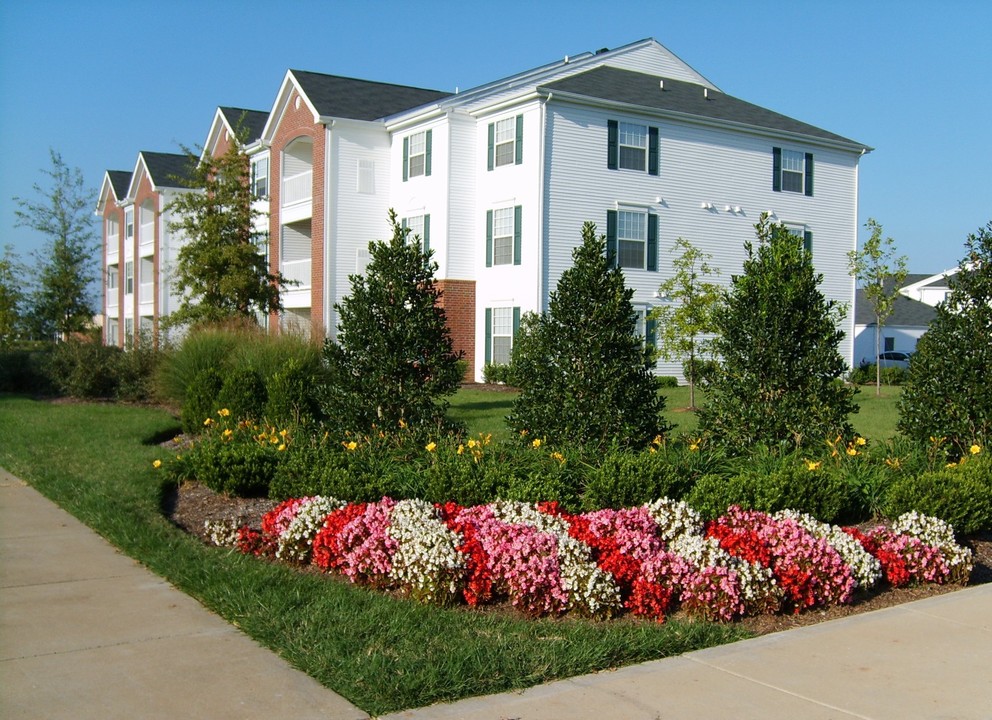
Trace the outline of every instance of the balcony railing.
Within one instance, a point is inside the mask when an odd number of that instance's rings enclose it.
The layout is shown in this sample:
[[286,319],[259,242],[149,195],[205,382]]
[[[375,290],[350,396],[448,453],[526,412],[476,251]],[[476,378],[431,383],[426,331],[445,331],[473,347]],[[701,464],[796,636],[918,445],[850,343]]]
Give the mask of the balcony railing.
[[146,224],[142,224],[139,228],[139,245],[143,247],[153,245],[154,243],[154,223],[150,223]]
[[295,290],[309,288],[311,284],[311,259],[307,259],[284,262],[281,265],[281,272],[287,280],[300,283],[296,285],[289,285],[285,289],[290,291]]
[[146,283],[141,283],[139,289],[139,302],[144,303],[152,302],[154,299],[154,282],[150,282]]
[[312,169],[292,176],[286,177],[282,180],[281,203],[283,206],[311,200],[312,196]]
[[119,304],[118,289],[116,288],[108,288],[106,297],[107,303],[107,308],[117,308]]

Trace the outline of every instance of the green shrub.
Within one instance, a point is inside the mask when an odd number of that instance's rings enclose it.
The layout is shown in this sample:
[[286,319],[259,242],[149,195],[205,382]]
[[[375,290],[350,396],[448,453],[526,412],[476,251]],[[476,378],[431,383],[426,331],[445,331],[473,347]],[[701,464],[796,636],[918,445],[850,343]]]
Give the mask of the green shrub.
[[[859,367],[851,371],[848,377],[848,381],[853,384],[860,385],[874,385],[876,381],[876,367],[874,363],[862,362]],[[882,384],[897,386],[903,384],[909,375],[906,369],[899,367],[883,367],[881,373],[881,380]]]
[[992,461],[983,453],[982,457],[967,458],[958,465],[924,473],[918,476],[902,476],[893,481],[886,496],[886,514],[891,518],[912,510],[939,518],[951,524],[958,533],[963,534],[992,530]]
[[256,370],[249,368],[236,368],[226,374],[216,400],[217,408],[227,408],[235,419],[257,421],[262,419],[267,399],[267,395],[264,382],[261,376]]
[[607,508],[620,509],[638,506],[662,497],[680,498],[687,491],[689,483],[678,467],[673,465],[666,453],[658,452],[611,450],[603,455],[601,463],[588,471],[583,494],[583,507],[588,510]]
[[497,384],[510,384],[511,370],[511,366],[507,364],[486,363],[483,367],[483,378],[486,383]]
[[715,519],[724,514],[729,506],[738,505],[747,509],[755,509],[754,487],[748,484],[743,476],[728,477],[718,474],[708,474],[699,479],[686,498],[687,503],[698,511],[705,520]]
[[355,499],[352,476],[342,449],[332,447],[326,442],[312,440],[292,444],[276,470],[269,488],[269,497],[276,500],[317,495],[323,495],[351,501]]
[[84,399],[110,398],[114,396],[117,386],[116,374],[115,370],[121,350],[118,348],[87,340],[70,339],[56,344],[48,358],[47,373],[52,384],[59,393],[75,398]]
[[151,399],[154,394],[154,377],[162,355],[148,337],[140,337],[137,342],[132,343],[124,352],[118,354],[114,370],[116,380],[115,399],[133,402],[142,402]]
[[185,404],[187,390],[198,375],[207,369],[211,369],[219,373],[228,365],[228,361],[238,344],[246,335],[221,326],[204,326],[190,331],[184,338],[179,346],[166,352],[163,356],[155,375],[156,393],[164,400],[181,407]]
[[197,372],[183,394],[185,401],[182,406],[181,415],[181,423],[184,434],[199,434],[203,429],[204,420],[214,417],[219,407],[217,399],[223,385],[223,380],[217,369],[211,365]]
[[27,348],[21,347],[13,347],[0,350],[0,392],[13,392],[35,394],[49,394],[53,389],[47,371],[52,346],[46,343],[36,347]]
[[265,408],[265,416],[270,422],[284,426],[312,425],[323,417],[315,393],[315,388],[319,382],[319,358],[316,367],[307,365],[300,358],[290,357],[269,379],[266,385],[267,401]]
[[217,492],[240,497],[267,496],[279,462],[278,452],[271,445],[250,441],[228,441],[212,436],[203,440],[187,452],[188,471],[199,481]]
[[679,385],[677,377],[673,376],[659,376],[657,379],[657,383],[659,388],[677,388]]

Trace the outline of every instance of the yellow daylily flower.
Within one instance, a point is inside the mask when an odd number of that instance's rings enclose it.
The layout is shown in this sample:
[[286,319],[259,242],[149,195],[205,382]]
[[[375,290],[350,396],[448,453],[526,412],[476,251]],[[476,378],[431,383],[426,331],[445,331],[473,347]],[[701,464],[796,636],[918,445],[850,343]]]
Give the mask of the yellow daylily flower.
[[208,426],[208,427],[213,424],[214,424],[214,420],[211,418],[206,418],[203,423],[204,426]]
[[457,449],[457,453],[458,455],[462,455],[464,453],[465,447],[463,444],[459,444],[458,448]]
[[159,469],[162,465],[162,461],[159,459],[155,459],[152,464],[154,468]]
[[219,410],[218,409],[218,414],[222,417],[226,417],[230,416],[230,410],[227,408],[223,408]]
[[434,452],[436,448],[436,443],[432,441],[425,446],[425,449],[429,452]]
[[540,438],[537,438],[532,441],[532,447],[537,448],[541,446],[542,442]]
[[348,442],[342,442],[342,444],[346,449],[350,451],[354,451],[357,447],[357,442],[353,441]]
[[859,446],[863,446],[867,443],[866,439],[860,436],[856,436],[854,442],[854,443]]
[[859,454],[856,448],[852,446],[849,446],[846,451],[847,456],[856,456]]
[[974,444],[970,446],[969,450],[972,455],[976,455],[980,453],[982,449],[978,444]]
[[822,461],[813,461],[807,459],[805,462],[808,470],[812,472],[817,470],[822,466]]
[[286,449],[286,444],[284,443],[282,443],[277,447],[277,451],[285,451]]

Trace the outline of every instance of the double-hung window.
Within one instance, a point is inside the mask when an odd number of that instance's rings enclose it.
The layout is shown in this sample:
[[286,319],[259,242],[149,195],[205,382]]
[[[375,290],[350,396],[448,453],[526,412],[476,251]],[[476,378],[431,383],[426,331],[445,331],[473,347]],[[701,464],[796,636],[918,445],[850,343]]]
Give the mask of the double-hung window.
[[118,288],[119,276],[119,270],[117,265],[109,265],[107,269],[106,286],[108,290],[114,290]]
[[503,119],[489,124],[488,129],[488,170],[507,165],[522,163],[523,115]]
[[519,327],[520,321],[520,307],[498,307],[485,309],[485,364],[507,365],[510,361],[514,337]]
[[125,295],[131,295],[134,293],[134,261],[125,261]]
[[658,128],[639,124],[608,120],[608,169],[623,169],[646,172],[651,175],[659,175],[659,139]]
[[411,135],[403,139],[403,181],[420,176],[431,176],[432,130],[426,130]]
[[612,265],[622,268],[657,271],[658,216],[640,209],[619,209],[607,211],[607,253]]
[[420,242],[422,248],[424,253],[430,252],[430,214],[421,215],[404,218],[401,223],[401,226],[410,230],[407,239],[411,242]]
[[634,307],[635,334],[642,339],[644,344],[649,347],[656,347],[656,321],[650,317],[651,310],[645,306]]
[[125,240],[134,240],[134,210],[133,206],[125,208]]
[[521,206],[514,206],[487,211],[486,246],[486,267],[497,265],[521,265],[521,233],[522,211]]
[[773,191],[801,193],[809,197],[813,195],[813,154],[773,147]]
[[783,223],[783,225],[788,232],[799,240],[806,252],[812,252],[812,233],[805,224],[789,223]]
[[262,157],[251,160],[251,185],[253,194],[255,198],[260,199],[267,198],[269,194],[269,157]]

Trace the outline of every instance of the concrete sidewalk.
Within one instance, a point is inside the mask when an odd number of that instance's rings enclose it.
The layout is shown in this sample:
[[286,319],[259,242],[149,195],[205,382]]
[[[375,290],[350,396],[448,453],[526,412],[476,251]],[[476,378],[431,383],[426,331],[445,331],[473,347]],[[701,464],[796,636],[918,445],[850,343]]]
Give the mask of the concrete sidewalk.
[[[9,720],[24,718],[263,718],[267,720],[365,718],[366,714],[285,662],[194,601],[113,548],[100,537],[19,480],[0,470],[0,717]],[[388,715],[392,719],[540,719],[757,720],[843,718],[992,720],[992,585],[984,585],[892,608],[617,670],[559,681],[520,692],[476,698]]]
[[175,718],[288,720],[368,718],[367,714],[296,669],[187,596],[118,551],[84,525],[9,473],[0,470],[0,715],[4,720],[70,718],[74,720]]

